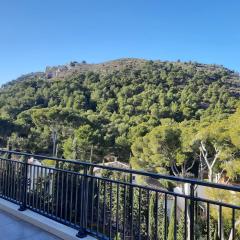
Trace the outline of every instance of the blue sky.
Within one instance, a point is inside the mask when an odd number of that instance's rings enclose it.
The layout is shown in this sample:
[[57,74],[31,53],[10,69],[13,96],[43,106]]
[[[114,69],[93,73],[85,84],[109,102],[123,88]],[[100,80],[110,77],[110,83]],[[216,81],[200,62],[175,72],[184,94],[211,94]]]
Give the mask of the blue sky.
[[221,64],[240,72],[240,0],[203,0],[199,1],[191,0],[121,0],[117,1],[111,0],[43,0],[39,1],[31,0],[2,0],[0,4],[0,84],[16,78],[22,74],[34,71],[43,71],[47,65],[56,65],[66,63],[73,60],[79,61],[84,60],[93,63],[124,57],[133,57],[150,59],[173,60],[179,59],[185,61],[191,60],[200,62]]

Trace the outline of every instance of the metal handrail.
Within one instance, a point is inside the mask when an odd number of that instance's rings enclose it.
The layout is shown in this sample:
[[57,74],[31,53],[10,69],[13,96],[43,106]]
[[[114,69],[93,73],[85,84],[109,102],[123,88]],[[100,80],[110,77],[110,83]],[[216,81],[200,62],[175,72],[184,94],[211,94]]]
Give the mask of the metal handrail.
[[233,191],[240,192],[240,186],[235,186],[217,183],[214,183],[200,180],[191,178],[186,178],[156,173],[152,173],[147,171],[138,170],[113,167],[102,165],[86,162],[79,160],[75,160],[58,158],[54,157],[41,155],[15,151],[11,151],[0,149],[0,153],[14,154],[23,156],[34,157],[40,159],[47,159],[61,162],[75,164],[90,167],[95,167],[108,170],[122,172],[131,174],[135,174],[153,178],[156,179],[161,179],[173,181],[177,182],[186,183],[202,186]]

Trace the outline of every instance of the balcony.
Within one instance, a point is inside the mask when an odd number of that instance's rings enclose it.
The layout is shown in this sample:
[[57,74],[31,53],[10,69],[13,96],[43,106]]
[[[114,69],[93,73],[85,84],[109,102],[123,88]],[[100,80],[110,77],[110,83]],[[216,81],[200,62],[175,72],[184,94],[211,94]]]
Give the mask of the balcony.
[[[240,213],[239,198],[240,187],[236,186],[217,184],[195,180],[157,174],[110,166],[93,164],[72,160],[68,160],[11,151],[0,150],[0,197],[5,201],[19,207],[19,211],[15,209],[15,216],[32,212],[36,219],[43,217],[49,220],[55,229],[66,227],[72,230],[76,238],[119,239],[140,239],[145,240],[160,239],[186,239],[191,240],[214,239],[240,239],[239,231],[240,223],[239,217]],[[71,239],[64,235],[49,231],[63,239]]]

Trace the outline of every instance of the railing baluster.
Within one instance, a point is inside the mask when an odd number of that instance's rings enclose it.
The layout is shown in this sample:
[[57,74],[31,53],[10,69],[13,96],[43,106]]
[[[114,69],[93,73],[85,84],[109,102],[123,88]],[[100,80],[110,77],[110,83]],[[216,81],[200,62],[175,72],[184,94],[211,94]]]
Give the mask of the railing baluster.
[[64,192],[64,184],[65,180],[64,182],[65,176],[64,176],[65,174],[62,170],[61,174],[62,172],[61,177],[61,191],[60,206],[60,218],[62,221],[63,217],[63,206],[64,208],[63,204]]
[[12,199],[12,195],[11,195],[13,183],[12,180],[12,162],[10,162],[9,165],[9,195],[10,199]]
[[104,185],[103,188],[103,233],[105,236],[105,232],[106,218],[106,203],[107,205],[106,200],[106,181],[104,181],[103,184]]
[[[148,189],[147,192],[147,221],[146,225],[147,231],[147,236],[151,235],[150,234],[150,193]],[[132,236],[133,238],[133,233]]]
[[27,192],[27,188],[28,180],[27,182],[28,176],[28,164],[27,160],[28,161],[26,157],[25,157],[23,162],[20,164],[22,164],[21,169],[22,167],[21,174],[22,172],[21,179],[21,199],[20,208],[17,210],[22,211],[26,210],[27,206],[26,204]]
[[68,173],[66,173],[66,181],[64,181],[66,184],[66,189],[65,196],[66,194],[65,199],[65,208],[64,221],[67,221],[68,209],[69,204],[68,204],[69,190],[68,192],[69,188],[69,180]]
[[88,220],[89,204],[89,180],[87,176],[87,170],[86,168],[84,179],[85,177],[84,182],[84,184],[85,194],[84,202],[83,206],[85,211],[84,212],[85,215],[84,216],[85,221],[84,224],[85,233],[87,228],[88,228]]
[[192,184],[190,186],[190,209],[189,207],[190,213],[190,225],[189,223],[190,227],[190,240],[194,240],[194,227],[195,215],[194,217],[195,213],[194,203],[195,193],[195,189],[194,191],[195,186],[196,185]]
[[175,195],[174,200],[174,240],[177,240],[177,198]]
[[209,213],[210,209],[210,205],[211,204],[207,203],[207,240],[210,240],[210,211]]
[[59,197],[60,199],[59,194],[60,196],[59,191],[60,186],[59,184],[60,174],[60,170],[56,171],[56,181],[55,185],[56,191],[56,216],[57,218],[61,217],[59,215],[59,202],[60,201]]
[[31,190],[31,181],[32,177],[31,172],[31,166],[29,163],[28,167],[27,180],[28,178],[27,182],[28,186],[27,187],[27,207],[30,208],[31,208],[31,200],[30,202],[31,198],[30,192]]
[[[56,184],[56,170],[54,170],[53,172],[52,170],[51,179],[51,215],[53,218],[54,214],[54,203],[56,204],[55,189],[55,187],[54,187]],[[57,218],[57,215],[56,216]]]
[[138,205],[139,205],[138,212],[138,228],[139,226],[138,233],[138,239],[141,239],[141,209],[142,205],[141,207],[142,197],[142,190],[143,189],[139,188],[139,192]]
[[92,186],[91,197],[91,218],[90,225],[90,229],[93,230],[94,212],[94,206],[95,200],[94,198],[95,194],[94,196],[95,188],[95,180],[93,177],[91,181],[92,182]]
[[40,173],[39,166],[36,166],[37,175],[36,180],[36,209],[38,212],[40,208],[39,207],[39,192],[40,194],[39,188],[39,184],[40,180],[39,182],[40,178],[39,175]]
[[49,200],[48,195],[49,197],[48,188],[47,190],[47,185],[48,177],[47,168],[44,168],[44,182],[43,197],[43,211],[45,215],[47,213],[48,215],[48,211],[46,209],[46,202],[48,207]]
[[77,217],[79,212],[78,209],[78,200],[79,186],[79,176],[77,175],[75,175],[76,180],[75,183],[75,187],[76,185],[75,190],[75,226],[78,226],[77,221]]
[[5,191],[6,193],[5,192],[7,199],[9,199],[8,190],[9,183],[8,168],[8,163],[6,160],[6,165],[5,163],[6,166],[5,167],[6,171],[5,169],[6,173],[5,171],[6,177],[6,189]]
[[80,201],[79,218],[80,227],[82,230],[83,226],[84,219],[83,216],[83,202],[84,196],[83,198],[84,192],[83,187],[84,189],[84,183],[83,176],[81,176],[80,179],[80,198],[79,202]]
[[0,195],[3,196],[3,189],[2,191],[3,187],[3,169],[2,165],[3,161],[0,157]]
[[[9,172],[10,168],[9,170],[10,166],[9,166],[11,163],[11,161],[6,161],[6,171],[7,177],[6,175],[7,181],[7,197],[10,198],[9,194],[10,180],[10,176]],[[8,159],[11,159],[12,155],[10,154],[8,154]]]
[[43,211],[43,206],[42,208],[43,202],[43,194],[44,190],[43,192],[44,188],[43,190],[44,186],[44,180],[43,173],[43,169],[44,168],[40,167],[40,177],[41,175],[40,180],[40,209],[39,207],[40,211]]
[[129,183],[130,183],[129,188],[129,197],[130,205],[129,203],[130,208],[129,211],[130,227],[130,239],[133,239],[133,216],[134,212],[133,214],[134,208],[134,187],[132,186],[133,182],[133,176],[130,172],[129,178],[130,176]]
[[13,198],[16,202],[17,199],[16,198],[16,164],[14,161],[13,175]]
[[219,236],[220,240],[222,240],[222,207],[220,204],[219,209]]
[[73,204],[73,174],[71,174],[71,181],[70,179],[71,183],[71,188],[70,192],[71,190],[70,199],[70,211],[69,216],[69,220],[72,224],[72,218]]
[[236,239],[235,238],[235,210],[233,207],[232,212],[232,240]]
[[32,195],[33,193],[32,200],[32,205],[33,209],[36,208],[35,201],[36,195],[35,197],[35,192],[36,178],[36,169],[35,168],[37,167],[33,166],[32,165],[33,171],[33,175],[32,182],[33,180],[32,189]]
[[116,240],[118,240],[119,226],[119,183],[117,183],[117,191],[116,195],[117,193],[117,197],[116,212]]
[[4,159],[3,164],[3,195],[6,199],[7,196],[6,195],[6,162]]
[[99,210],[100,206],[100,192],[101,184],[100,179],[98,179],[97,186],[97,220],[96,218],[97,224],[97,235],[99,232],[99,214],[100,208]]
[[110,210],[109,223],[109,237],[111,240],[112,232],[112,207],[113,209],[112,202],[112,192],[113,190],[112,185],[112,181],[110,184],[110,201],[109,205],[111,206],[109,206]]
[[159,198],[158,193],[156,190],[155,195],[155,215],[154,213],[155,217],[155,239],[157,240],[158,238],[158,207],[159,209],[158,204],[158,196]]
[[123,240],[125,240],[126,236],[126,210],[127,212],[126,207],[126,196],[127,198],[126,193],[126,185],[121,186],[123,187],[123,216],[122,214],[123,222]]
[[86,221],[86,204],[85,206],[87,199],[87,191],[86,193],[87,185],[87,167],[85,166],[83,171],[84,171],[82,176],[81,177],[81,203],[80,220],[80,228],[77,234],[77,237],[82,238],[86,237],[87,236],[86,231],[87,222]]
[[168,231],[167,227],[168,223],[167,225],[168,221],[168,201],[167,203],[168,199],[168,196],[165,192],[164,197],[164,240],[167,240],[167,229]]

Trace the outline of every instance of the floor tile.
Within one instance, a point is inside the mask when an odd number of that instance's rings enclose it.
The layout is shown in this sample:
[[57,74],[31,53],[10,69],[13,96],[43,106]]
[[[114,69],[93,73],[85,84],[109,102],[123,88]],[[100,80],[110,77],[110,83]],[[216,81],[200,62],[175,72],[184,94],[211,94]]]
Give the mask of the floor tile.
[[9,214],[2,211],[0,211],[0,240],[60,240],[60,239],[46,232],[35,226],[21,220]]

